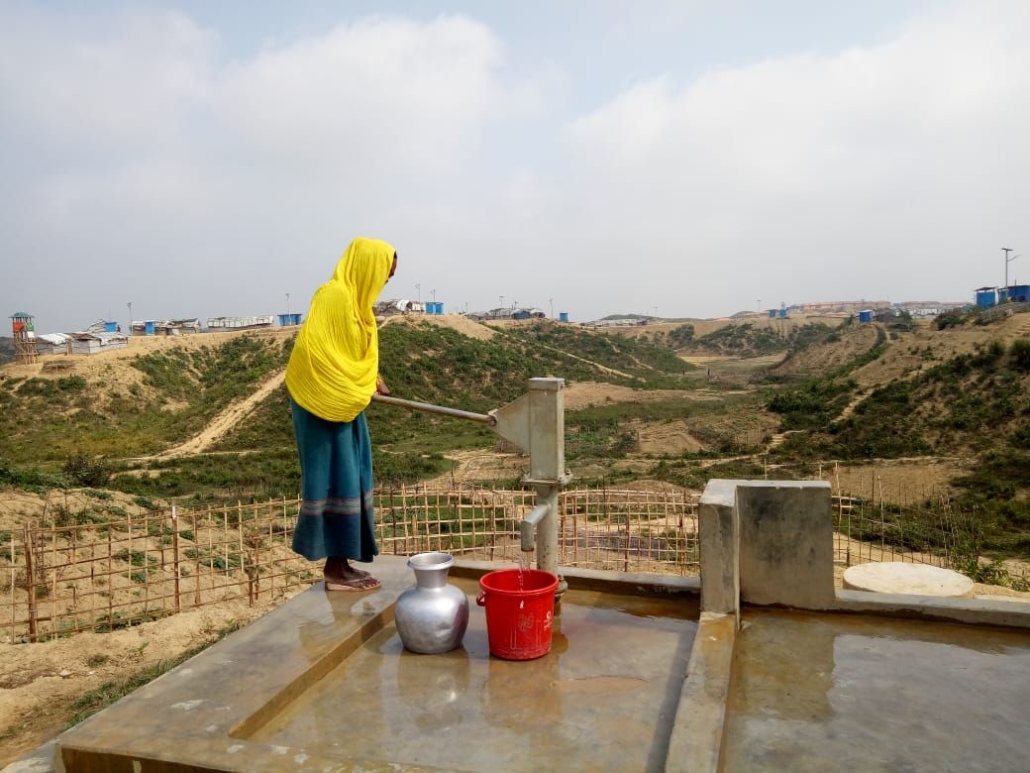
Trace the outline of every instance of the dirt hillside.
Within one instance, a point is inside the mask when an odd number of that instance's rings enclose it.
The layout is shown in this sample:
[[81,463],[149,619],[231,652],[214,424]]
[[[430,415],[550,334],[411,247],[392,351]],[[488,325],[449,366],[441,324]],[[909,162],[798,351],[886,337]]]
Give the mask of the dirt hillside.
[[292,327],[174,336],[129,336],[128,346],[91,355],[77,355],[61,354],[40,356],[35,364],[10,363],[0,367],[0,372],[9,377],[23,377],[58,378],[73,375],[81,375],[91,383],[105,383],[123,385],[142,384],[143,374],[129,364],[136,357],[154,352],[175,349],[195,350],[206,346],[219,345],[229,339],[240,336],[283,339],[295,334],[298,329]]
[[912,333],[901,333],[891,344],[883,356],[855,372],[854,377],[861,387],[885,384],[900,378],[910,378],[921,371],[960,354],[969,354],[995,340],[1007,346],[1016,339],[1030,337],[1030,314],[1019,314],[982,326],[969,325],[937,331],[930,323],[919,324]]
[[413,325],[425,323],[454,330],[469,337],[484,340],[491,340],[497,333],[489,327],[469,319],[463,315],[449,314],[442,315],[406,316],[393,316],[384,318],[382,325],[392,324]]

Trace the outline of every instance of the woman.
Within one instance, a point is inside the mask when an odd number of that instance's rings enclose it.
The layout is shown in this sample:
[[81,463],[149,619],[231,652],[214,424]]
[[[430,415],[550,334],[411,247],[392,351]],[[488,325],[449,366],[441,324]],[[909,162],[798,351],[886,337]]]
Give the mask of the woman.
[[302,473],[303,500],[293,541],[293,550],[312,561],[327,558],[323,572],[327,590],[364,591],[380,587],[380,582],[368,573],[352,566],[349,561],[371,562],[378,551],[374,535],[372,459],[371,443],[364,411],[374,392],[390,393],[378,373],[378,340],[373,304],[398,265],[395,249],[383,241],[355,238],[339,262],[332,278],[317,290],[287,366],[286,377]]

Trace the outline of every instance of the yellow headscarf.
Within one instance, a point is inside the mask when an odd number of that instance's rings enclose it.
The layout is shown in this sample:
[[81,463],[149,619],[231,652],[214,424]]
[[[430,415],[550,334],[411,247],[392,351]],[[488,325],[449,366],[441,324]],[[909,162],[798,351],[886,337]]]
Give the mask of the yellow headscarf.
[[389,278],[395,252],[392,246],[382,241],[357,237],[350,245],[338,263],[332,278],[316,291],[306,319],[299,334],[286,371],[285,383],[293,400],[308,411],[329,421],[350,422],[367,407],[375,390],[378,373],[378,345],[377,328],[372,307]]

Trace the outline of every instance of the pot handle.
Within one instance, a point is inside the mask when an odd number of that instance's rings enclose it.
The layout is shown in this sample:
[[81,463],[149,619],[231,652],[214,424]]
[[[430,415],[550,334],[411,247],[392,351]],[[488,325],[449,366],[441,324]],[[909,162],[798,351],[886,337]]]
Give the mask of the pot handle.
[[476,600],[477,605],[483,607],[486,603],[486,591],[481,591],[477,597]]

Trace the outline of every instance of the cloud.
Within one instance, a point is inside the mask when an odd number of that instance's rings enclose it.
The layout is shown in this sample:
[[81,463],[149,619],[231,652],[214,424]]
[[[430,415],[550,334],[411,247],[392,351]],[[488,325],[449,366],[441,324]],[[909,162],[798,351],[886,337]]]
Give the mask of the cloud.
[[[750,296],[770,289],[787,302],[859,295],[964,298],[971,288],[1002,277],[983,270],[977,250],[990,250],[1020,225],[1020,179],[1030,167],[1030,149],[1025,141],[1030,124],[1030,53],[1024,44],[1028,15],[1025,5],[976,4],[908,25],[896,38],[877,46],[852,48],[835,55],[795,54],[739,67],[712,70],[682,85],[669,75],[640,83],[566,127],[566,145],[576,164],[575,186],[591,192],[586,221],[604,221],[613,243],[628,246],[651,240],[656,255],[651,264],[667,281],[680,279],[692,297],[703,306],[703,293],[738,285]],[[662,306],[675,302],[667,291]]]
[[177,12],[129,13],[112,17],[109,24],[100,24],[86,16],[61,16],[13,6],[0,13],[2,45],[0,49],[0,92],[15,122],[61,147],[94,144],[109,147],[119,144],[149,145],[181,128],[192,107],[210,99],[212,54],[217,44],[217,36],[198,27],[191,19]]
[[370,174],[376,169],[408,168],[416,173],[446,171],[468,155],[484,123],[508,109],[505,90],[495,77],[502,53],[499,41],[484,26],[460,17],[444,17],[426,24],[395,18],[371,18],[340,25],[324,35],[265,53],[228,69],[220,85],[217,114],[236,135],[251,143],[256,151],[325,170]]
[[[551,297],[576,320],[632,310],[708,317],[763,305],[840,298],[963,299],[974,287],[1003,281],[1000,248],[1028,242],[1023,187],[1030,165],[1029,5],[1019,2],[960,2],[905,23],[874,43],[858,41],[844,50],[792,50],[760,59],[734,49],[731,66],[691,59],[691,52],[670,50],[661,68],[624,87],[624,78],[592,81],[549,45],[547,59],[512,46],[499,15],[495,28],[461,14],[420,21],[398,15],[347,19],[248,51],[230,47],[231,28],[211,29],[176,11],[49,12],[24,4],[0,5],[0,161],[0,232],[9,269],[0,290],[0,304],[38,314],[41,330],[73,329],[133,300],[135,312],[154,317],[273,313],[291,292],[294,307],[328,276],[337,255],[356,233],[394,240],[403,260],[389,293],[414,296],[417,283],[453,308],[494,306],[500,295],[543,308]],[[624,55],[639,72],[645,65],[632,48],[651,39],[614,20],[592,19],[607,47],[625,38]]]
[[[0,137],[21,150],[15,173],[0,190],[7,207],[0,218],[18,260],[3,296],[7,303],[52,312],[43,328],[80,326],[129,295],[144,314],[178,316],[259,313],[291,290],[299,297],[324,280],[347,240],[359,233],[403,234],[396,221],[404,212],[418,209],[423,218],[448,205],[449,191],[468,191],[480,165],[481,141],[489,126],[539,110],[535,86],[526,80],[506,84],[499,76],[505,48],[486,26],[458,15],[422,22],[393,17],[372,17],[339,24],[326,31],[266,48],[251,57],[228,61],[218,35],[176,12],[70,17],[18,7],[0,12],[0,99],[18,119],[0,130]],[[61,314],[51,299],[57,287],[65,287]],[[36,279],[41,273],[55,278],[44,291]]]

